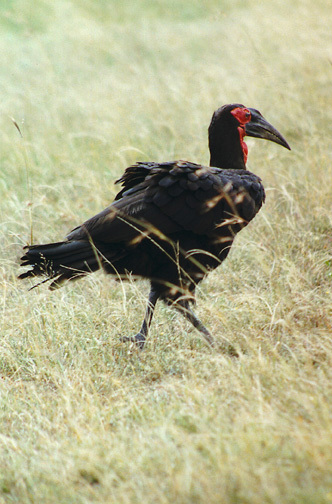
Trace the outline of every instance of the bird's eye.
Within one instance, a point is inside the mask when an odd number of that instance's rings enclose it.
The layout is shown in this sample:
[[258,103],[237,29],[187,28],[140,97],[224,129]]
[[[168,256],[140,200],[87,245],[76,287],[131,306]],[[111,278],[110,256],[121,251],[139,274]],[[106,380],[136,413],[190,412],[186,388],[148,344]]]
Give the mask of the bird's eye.
[[243,125],[251,121],[251,113],[249,109],[240,107],[237,107],[232,110],[231,109],[231,114],[235,117],[240,124],[241,125]]

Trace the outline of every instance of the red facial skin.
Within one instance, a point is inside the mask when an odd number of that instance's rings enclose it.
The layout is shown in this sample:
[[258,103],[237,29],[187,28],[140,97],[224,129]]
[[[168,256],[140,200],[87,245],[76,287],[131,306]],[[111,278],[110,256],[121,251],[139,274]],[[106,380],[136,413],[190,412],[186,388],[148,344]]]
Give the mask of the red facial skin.
[[243,139],[246,133],[245,130],[245,124],[251,121],[251,114],[249,110],[245,108],[237,107],[231,111],[231,114],[236,118],[239,123],[239,127],[238,128],[241,146],[243,151],[244,163],[246,164],[248,156],[248,148],[246,144]]

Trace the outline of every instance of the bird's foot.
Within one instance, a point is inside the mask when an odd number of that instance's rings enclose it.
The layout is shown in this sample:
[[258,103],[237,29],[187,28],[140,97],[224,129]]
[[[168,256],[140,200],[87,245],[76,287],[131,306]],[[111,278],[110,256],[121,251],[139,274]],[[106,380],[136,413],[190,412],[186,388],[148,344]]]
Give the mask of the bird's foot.
[[129,342],[134,343],[136,344],[138,349],[141,350],[143,350],[145,343],[145,339],[146,341],[145,335],[141,333],[137,333],[135,336],[129,337],[121,337],[120,340],[122,342]]
[[217,341],[213,338],[209,332],[205,332],[207,333],[203,333],[205,340],[211,348],[217,349],[218,348],[220,352],[230,357],[239,357],[239,354],[235,347],[227,340],[223,338],[221,341]]
[[231,343],[227,340],[223,338],[222,340],[218,342],[219,351],[225,355],[230,357],[234,357],[237,358],[240,356],[239,353],[232,343]]

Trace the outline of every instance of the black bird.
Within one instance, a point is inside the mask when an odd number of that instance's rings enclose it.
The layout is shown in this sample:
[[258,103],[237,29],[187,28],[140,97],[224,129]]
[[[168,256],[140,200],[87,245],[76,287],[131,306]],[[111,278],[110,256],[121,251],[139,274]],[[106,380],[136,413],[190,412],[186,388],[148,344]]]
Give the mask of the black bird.
[[164,162],[140,162],[127,168],[121,178],[115,182],[121,184],[122,188],[111,205],[101,212],[70,232],[63,242],[27,246],[21,265],[33,267],[18,277],[23,278],[43,275],[52,281],[50,288],[55,289],[66,280],[74,280],[102,267],[106,273],[124,279],[130,275],[149,279],[151,286],[146,312],[141,328],[135,336],[122,338],[123,341],[133,341],[143,349],[150,326],[156,302],[160,299],[178,309],[202,334],[211,345],[214,341],[209,331],[195,315],[190,306],[194,302],[196,285],[212,270],[221,264],[228,254],[236,234],[254,218],[265,199],[264,189],[260,178],[246,170],[248,148],[244,141],[245,135],[269,140],[291,149],[280,133],[266,121],[259,111],[239,104],[228,104],[214,112],[209,128],[210,167],[184,161]]

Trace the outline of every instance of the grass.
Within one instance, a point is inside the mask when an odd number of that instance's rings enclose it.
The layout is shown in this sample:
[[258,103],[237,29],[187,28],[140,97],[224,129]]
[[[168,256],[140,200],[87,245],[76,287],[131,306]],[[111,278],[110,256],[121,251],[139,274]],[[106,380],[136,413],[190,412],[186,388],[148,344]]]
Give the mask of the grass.
[[[240,1],[94,1],[6,0],[0,5],[1,161],[1,281],[0,503],[206,503],[245,504],[332,503],[332,342],[332,253],[331,140],[332,103],[330,90],[332,7],[322,1],[268,2]],[[45,285],[28,293],[29,284],[16,281],[19,255],[33,232],[34,243],[59,240],[72,228],[110,203],[116,191],[112,183],[133,161],[185,159],[208,163],[206,130],[213,110],[226,102],[240,102],[258,109],[283,133],[293,148],[290,152],[268,142],[249,140],[249,168],[264,179],[268,201],[256,219],[238,237],[228,260],[203,283],[199,291],[197,311],[216,337],[223,335],[235,345],[240,355],[237,360],[208,349],[193,329],[167,307],[158,307],[146,350],[140,354],[119,342],[119,335],[135,334],[142,318],[148,286],[145,282],[119,284],[99,273],[50,294]],[[10,118],[14,119],[22,132],[22,139]]]

